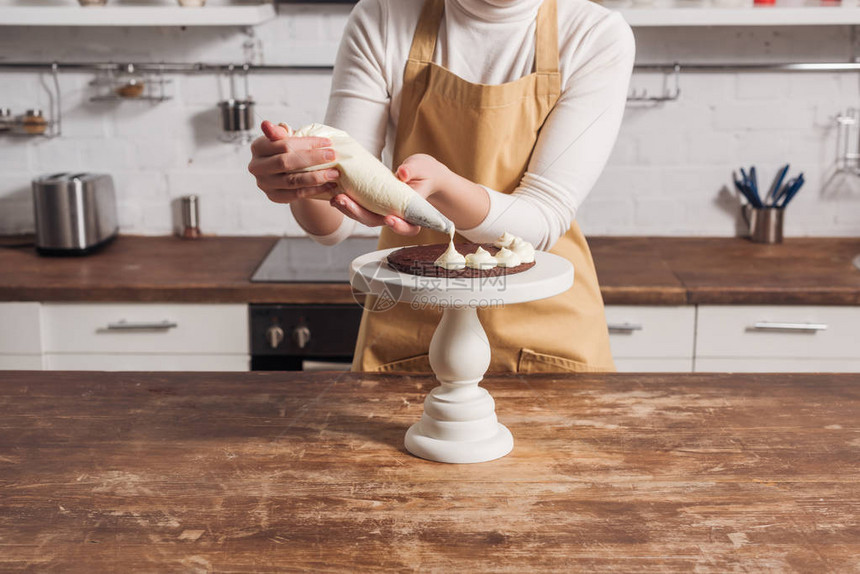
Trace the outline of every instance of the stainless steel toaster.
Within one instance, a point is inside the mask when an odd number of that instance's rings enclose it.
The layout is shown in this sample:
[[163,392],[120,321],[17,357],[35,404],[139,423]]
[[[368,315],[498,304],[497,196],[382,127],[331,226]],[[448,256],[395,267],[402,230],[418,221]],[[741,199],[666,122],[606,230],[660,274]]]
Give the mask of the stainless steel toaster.
[[111,176],[106,174],[86,173],[67,173],[63,172],[40,177],[32,182],[36,235],[36,247],[39,253],[51,255],[86,254],[103,245],[115,237],[118,229],[115,190]]

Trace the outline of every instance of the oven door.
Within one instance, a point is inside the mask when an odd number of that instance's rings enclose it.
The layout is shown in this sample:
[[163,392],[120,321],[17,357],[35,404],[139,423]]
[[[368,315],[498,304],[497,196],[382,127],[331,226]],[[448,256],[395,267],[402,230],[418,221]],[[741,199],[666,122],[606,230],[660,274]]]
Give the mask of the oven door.
[[249,322],[251,341],[251,371],[288,370],[346,370],[350,368],[356,342],[362,311],[358,304],[251,304],[249,308]]

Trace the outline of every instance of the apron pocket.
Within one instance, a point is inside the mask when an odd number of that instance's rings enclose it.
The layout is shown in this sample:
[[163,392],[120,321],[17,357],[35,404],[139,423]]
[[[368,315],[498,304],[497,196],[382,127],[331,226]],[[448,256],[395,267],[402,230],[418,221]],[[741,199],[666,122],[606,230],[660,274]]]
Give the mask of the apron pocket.
[[612,369],[594,367],[581,362],[559,356],[535,352],[529,349],[523,348],[520,353],[517,369],[517,373],[548,373],[571,372],[604,372],[614,370]]
[[382,364],[378,368],[378,372],[403,372],[426,373],[432,373],[430,366],[428,353],[414,356]]

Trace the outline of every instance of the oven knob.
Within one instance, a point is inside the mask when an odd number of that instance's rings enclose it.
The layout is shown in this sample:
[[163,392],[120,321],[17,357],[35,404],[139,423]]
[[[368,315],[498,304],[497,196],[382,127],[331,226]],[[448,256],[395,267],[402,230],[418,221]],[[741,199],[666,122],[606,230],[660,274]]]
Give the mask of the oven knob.
[[272,348],[275,349],[279,346],[284,339],[284,332],[282,328],[276,325],[273,325],[267,329],[266,334],[266,339]]
[[309,341],[311,337],[310,329],[304,325],[298,325],[293,331],[293,339],[297,346],[301,349],[305,348]]

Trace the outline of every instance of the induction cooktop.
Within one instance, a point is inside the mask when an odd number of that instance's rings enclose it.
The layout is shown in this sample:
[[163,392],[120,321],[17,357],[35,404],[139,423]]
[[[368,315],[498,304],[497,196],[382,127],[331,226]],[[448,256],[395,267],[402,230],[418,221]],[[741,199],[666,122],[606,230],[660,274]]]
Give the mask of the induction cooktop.
[[328,282],[347,283],[349,279],[349,265],[356,257],[377,250],[377,238],[350,238],[335,246],[323,246],[308,238],[285,237],[278,240],[250,278],[252,282]]

